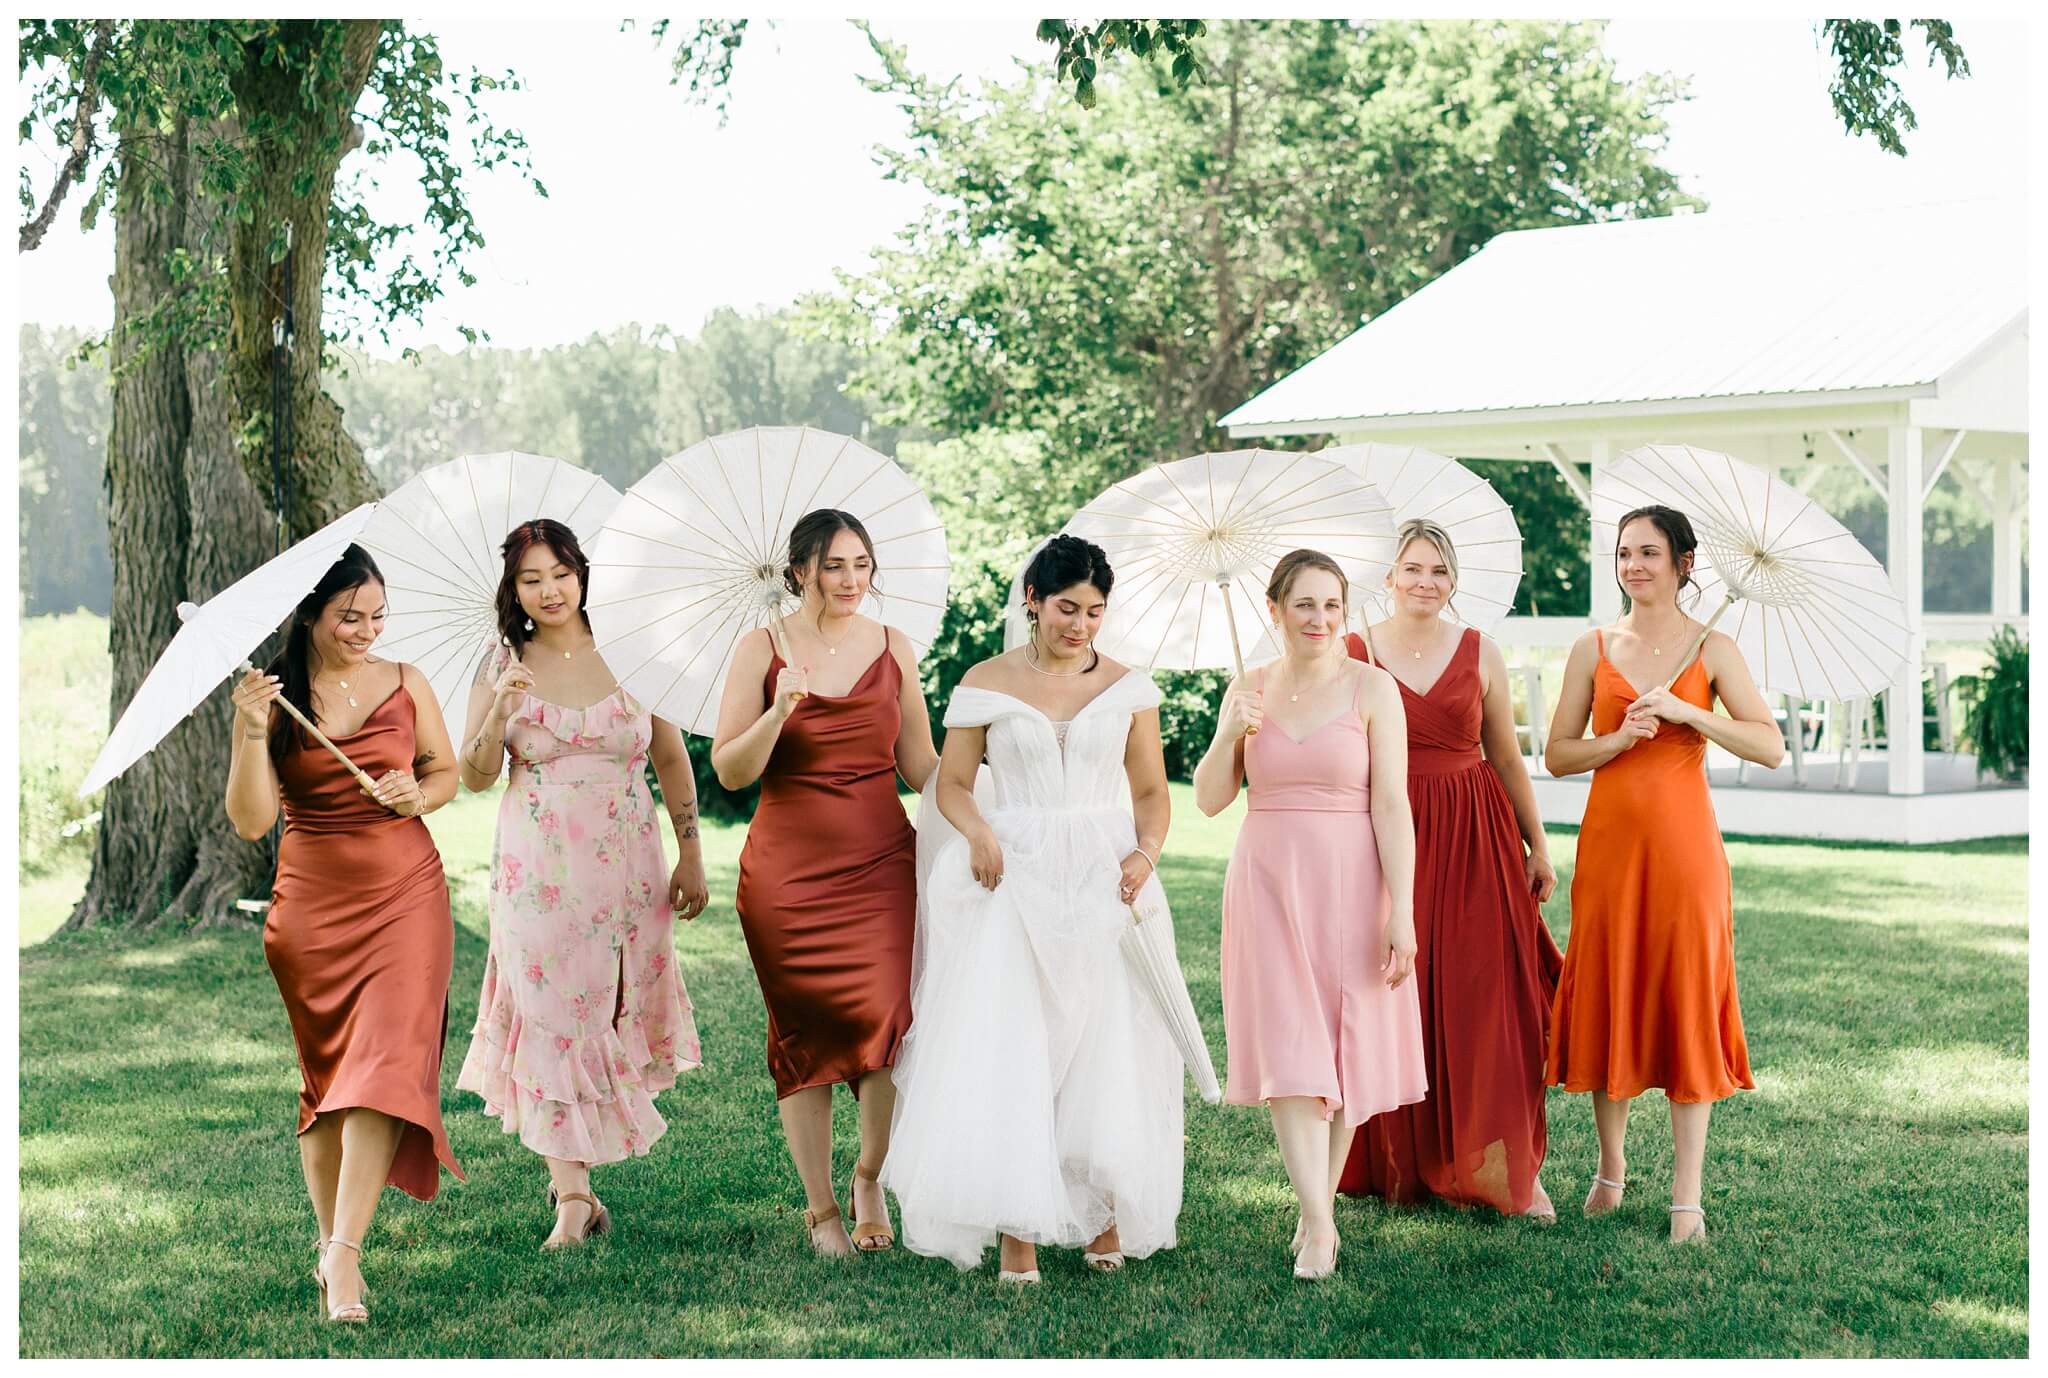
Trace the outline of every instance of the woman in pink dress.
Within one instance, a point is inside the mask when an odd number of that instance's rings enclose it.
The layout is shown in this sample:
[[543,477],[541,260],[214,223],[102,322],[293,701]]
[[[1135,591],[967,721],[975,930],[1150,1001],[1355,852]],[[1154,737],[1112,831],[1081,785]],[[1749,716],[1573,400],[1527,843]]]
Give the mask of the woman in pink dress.
[[1214,740],[1194,773],[1197,806],[1213,817],[1249,785],[1249,807],[1225,878],[1222,971],[1227,1054],[1227,1102],[1269,1105],[1286,1170],[1300,1205],[1294,1276],[1314,1281],[1334,1272],[1339,1241],[1333,1218],[1335,1188],[1356,1127],[1376,1114],[1423,1099],[1426,1089],[1419,1004],[1410,973],[1415,947],[1412,907],[1415,843],[1406,790],[1406,728],[1397,686],[1383,670],[1350,660],[1343,643],[1348,587],[1340,567],[1317,551],[1295,551],[1278,562],[1267,590],[1270,615],[1286,650],[1279,661],[1241,675],[1227,691]]
[[[597,653],[583,611],[589,566],[572,532],[553,520],[539,520],[517,527],[506,539],[497,613],[506,645],[483,666],[473,687],[460,759],[464,784],[481,791],[495,782],[509,754],[511,774],[500,805],[490,897],[490,946],[472,1040],[456,1085],[483,1096],[487,1112],[547,1162],[555,1222],[543,1248],[563,1248],[610,1229],[609,1210],[591,1193],[590,1168],[645,1154],[667,1128],[653,1098],[701,1061],[697,1034],[673,957],[673,917],[694,918],[709,902],[699,845],[693,775],[677,728],[651,716],[615,681]],[[664,866],[657,811],[643,772],[652,761],[681,852],[673,871]]]

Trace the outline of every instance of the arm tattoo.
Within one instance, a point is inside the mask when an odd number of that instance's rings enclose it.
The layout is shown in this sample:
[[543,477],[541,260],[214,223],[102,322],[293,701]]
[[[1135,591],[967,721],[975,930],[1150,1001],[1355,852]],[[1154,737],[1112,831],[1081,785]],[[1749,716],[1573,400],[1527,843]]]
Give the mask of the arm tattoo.
[[694,801],[678,805],[669,812],[678,840],[696,839],[699,835],[697,816],[697,807]]
[[428,749],[415,758],[414,765],[419,766],[428,764],[437,759],[437,753]]

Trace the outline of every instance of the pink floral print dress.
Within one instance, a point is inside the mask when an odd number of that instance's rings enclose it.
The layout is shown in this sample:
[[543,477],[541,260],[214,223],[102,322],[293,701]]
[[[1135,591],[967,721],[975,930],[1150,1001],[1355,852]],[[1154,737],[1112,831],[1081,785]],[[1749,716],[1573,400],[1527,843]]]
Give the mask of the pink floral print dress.
[[656,808],[643,774],[654,720],[621,688],[586,709],[563,708],[528,694],[506,730],[511,765],[498,817],[489,901],[490,945],[475,1026],[457,1086],[483,1096],[486,1109],[535,1153],[572,1162],[602,1165],[645,1153],[667,1128],[653,1098],[702,1061],[698,1036],[672,952],[673,915]]

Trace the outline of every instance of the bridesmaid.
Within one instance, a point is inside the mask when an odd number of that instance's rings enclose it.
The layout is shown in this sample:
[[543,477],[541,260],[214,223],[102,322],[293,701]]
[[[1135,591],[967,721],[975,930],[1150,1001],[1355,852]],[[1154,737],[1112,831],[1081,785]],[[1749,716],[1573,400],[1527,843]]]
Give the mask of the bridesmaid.
[[[788,1147],[806,1193],[805,1227],[817,1252],[834,1256],[889,1248],[895,1241],[878,1175],[886,1155],[895,1095],[891,1071],[910,1020],[910,978],[915,916],[915,836],[897,795],[896,776],[919,792],[938,763],[912,648],[906,635],[857,612],[878,576],[872,542],[857,517],[825,508],[803,516],[791,531],[784,583],[801,601],[796,612],[739,641],[724,691],[711,761],[728,790],[761,781],[761,798],[742,853],[736,906],[768,1011],[768,1059]],[[848,1083],[859,1106],[860,1150],[852,1185],[853,1237],[843,1227],[831,1172],[833,1085]]]
[[[1429,519],[1412,519],[1397,532],[1397,562],[1388,577],[1393,616],[1367,630],[1380,664],[1398,682],[1408,730],[1408,793],[1416,827],[1416,972],[1430,1094],[1425,1101],[1374,1117],[1357,1136],[1339,1189],[1411,1203],[1432,1195],[1459,1205],[1480,1204],[1554,1225],[1557,1215],[1538,1177],[1548,1144],[1544,1102],[1545,1038],[1561,957],[1539,911],[1557,885],[1534,792],[1517,744],[1505,664],[1498,647],[1475,630],[1444,622],[1458,581],[1457,554],[1448,532]],[[1354,659],[1370,660],[1367,641],[1352,633],[1346,642]]]
[[[1734,981],[1730,872],[1702,762],[1708,741],[1770,769],[1782,761],[1784,741],[1733,640],[1714,632],[1668,690],[1669,667],[1686,659],[1703,628],[1679,609],[1679,591],[1691,583],[1697,542],[1688,518],[1669,507],[1651,506],[1628,513],[1618,525],[1617,575],[1631,609],[1615,626],[1583,635],[1572,648],[1546,754],[1549,771],[1558,776],[1594,771],[1572,885],[1572,924],[1550,1029],[1546,1080],[1569,1091],[1591,1091],[1601,1159],[1584,1214],[1602,1215],[1619,1207],[1625,1180],[1624,1136],[1630,1099],[1652,1086],[1664,1089],[1670,1106],[1674,1153],[1671,1242],[1705,1239],[1701,1180],[1711,1104],[1753,1086]],[[1717,696],[1732,716],[1713,712]],[[1583,737],[1590,716],[1596,736]]]
[[[423,1201],[436,1196],[440,1164],[462,1177],[441,1124],[439,1082],[453,952],[452,918],[441,859],[421,816],[449,801],[457,787],[455,762],[431,687],[415,668],[369,655],[386,618],[385,585],[368,552],[352,543],[293,611],[283,654],[264,671],[247,674],[235,688],[236,728],[224,805],[238,835],[252,842],[268,835],[282,805],[285,818],[272,901],[264,928],[264,952],[286,1006],[302,1075],[298,1119],[301,1164],[320,1232],[315,1278],[329,1321],[368,1321],[359,1251],[386,1182]],[[376,781],[373,795],[274,703],[282,695]]]
[[[610,1213],[591,1191],[590,1168],[645,1154],[667,1128],[653,1099],[701,1061],[697,1033],[673,958],[673,915],[693,919],[709,902],[698,836],[694,778],[679,731],[648,713],[616,682],[596,648],[586,615],[589,564],[570,528],[543,518],[517,526],[505,540],[496,609],[503,646],[482,667],[470,692],[460,777],[473,792],[488,789],[512,758],[494,839],[489,950],[471,1042],[456,1086],[481,1095],[487,1111],[547,1164],[554,1225],[542,1248],[559,1249],[610,1229]],[[674,870],[664,865],[655,804],[644,777],[651,761],[679,842]]]
[[1406,734],[1399,692],[1391,676],[1344,654],[1347,579],[1328,555],[1300,549],[1279,560],[1267,588],[1269,611],[1285,649],[1281,660],[1239,676],[1226,693],[1214,739],[1194,773],[1197,807],[1214,817],[1248,784],[1249,804],[1226,875],[1223,904],[1222,973],[1228,1072],[1225,1099],[1232,1104],[1266,1103],[1302,1216],[1295,1237],[1295,1277],[1318,1281],[1334,1272],[1339,1241],[1332,1213],[1336,1184],[1356,1127],[1382,1112],[1423,1099],[1427,1087],[1416,984],[1408,979],[1416,951],[1413,920],[1415,841],[1406,789]]

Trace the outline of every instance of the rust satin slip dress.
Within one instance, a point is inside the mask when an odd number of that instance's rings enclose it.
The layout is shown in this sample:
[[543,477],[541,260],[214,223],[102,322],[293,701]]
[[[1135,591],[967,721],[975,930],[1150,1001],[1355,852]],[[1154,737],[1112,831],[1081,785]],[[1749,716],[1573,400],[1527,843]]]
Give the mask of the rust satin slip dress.
[[[897,796],[895,749],[900,724],[901,669],[888,644],[847,694],[835,697],[812,693],[801,700],[785,723],[761,780],[761,795],[741,856],[736,907],[768,1013],[767,1055],[778,1099],[812,1086],[857,1082],[868,1071],[893,1066],[911,1018],[910,973],[915,921],[915,833]],[[764,697],[772,695],[783,659],[773,655],[763,680]]]

